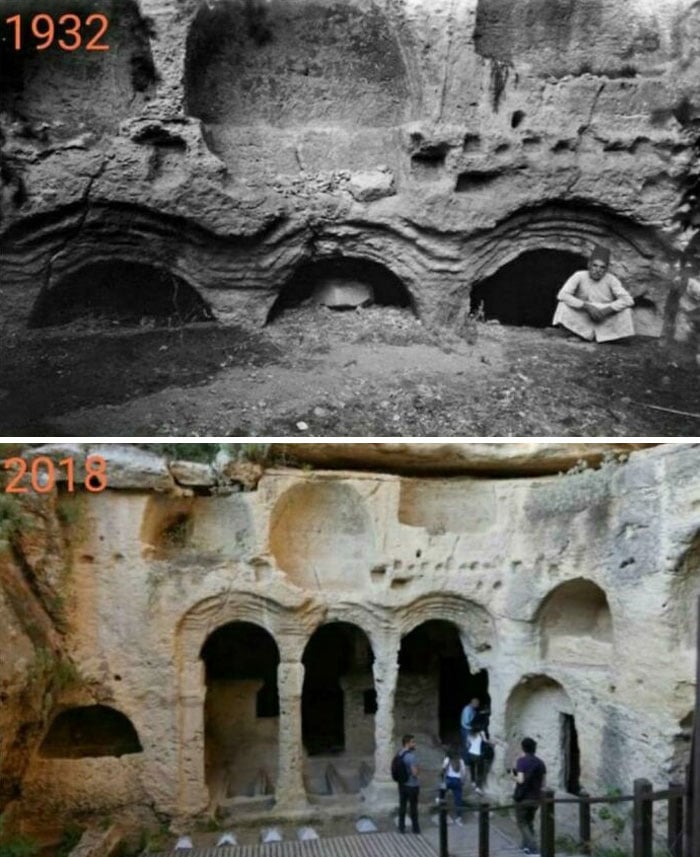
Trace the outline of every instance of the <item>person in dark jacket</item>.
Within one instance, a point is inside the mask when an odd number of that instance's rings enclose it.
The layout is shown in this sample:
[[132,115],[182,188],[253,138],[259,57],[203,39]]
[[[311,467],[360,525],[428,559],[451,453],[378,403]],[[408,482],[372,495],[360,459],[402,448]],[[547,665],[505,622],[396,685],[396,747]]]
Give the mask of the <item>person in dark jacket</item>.
[[522,788],[516,788],[518,793],[516,805],[516,820],[522,839],[522,850],[526,854],[539,856],[538,848],[534,828],[534,821],[537,810],[537,805],[522,805],[521,801],[539,800],[542,790],[545,784],[546,770],[545,764],[536,754],[537,745],[533,738],[525,737],[521,743],[522,754],[517,759],[513,772],[516,782]]

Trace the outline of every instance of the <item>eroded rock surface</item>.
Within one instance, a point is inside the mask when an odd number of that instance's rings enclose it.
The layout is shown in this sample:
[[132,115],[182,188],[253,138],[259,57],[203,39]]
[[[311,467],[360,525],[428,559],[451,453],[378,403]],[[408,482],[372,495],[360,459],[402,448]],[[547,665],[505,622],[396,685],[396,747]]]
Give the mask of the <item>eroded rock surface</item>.
[[[302,263],[329,259],[373,262],[401,281],[417,314],[436,323],[456,325],[471,308],[469,293],[525,254],[555,254],[555,280],[544,289],[528,285],[527,304],[546,302],[542,317],[549,315],[555,286],[599,241],[612,247],[615,271],[638,299],[637,331],[672,336],[676,302],[686,283],[674,266],[694,230],[694,130],[697,124],[698,8],[691,0],[656,4],[640,1],[471,0],[465,3],[346,0],[327,6],[305,0],[190,2],[131,0],[107,3],[109,52],[2,50],[7,76],[0,105],[3,160],[1,228],[7,319],[14,324],[49,324],[84,313],[92,281],[99,310],[122,318],[135,310],[183,320],[208,316],[261,325]],[[41,4],[13,2],[5,12],[42,10]],[[124,283],[133,275],[145,284],[141,294]],[[684,189],[689,193],[679,222],[675,218]],[[99,283],[114,283],[104,301]]]
[[[217,808],[222,818],[251,811],[270,823],[303,816],[322,797],[356,812],[368,800],[374,811],[396,803],[389,765],[399,736],[408,730],[418,734],[426,777],[437,775],[444,745],[454,741],[460,708],[473,695],[489,701],[496,758],[486,787],[493,796],[509,796],[512,786],[505,772],[525,732],[538,739],[552,786],[566,794],[583,785],[591,794],[629,786],[642,773],[660,787],[682,774],[688,755],[694,695],[696,616],[691,606],[699,586],[698,444],[663,444],[601,459],[603,444],[591,452],[593,465],[553,476],[551,469],[586,453],[574,445],[570,451],[547,449],[527,467],[528,444],[500,456],[493,450],[435,447],[433,459],[396,445],[387,460],[397,472],[402,451],[411,474],[255,465],[245,490],[226,490],[236,476],[222,459],[209,469],[182,467],[143,451],[150,480],[125,481],[126,451],[114,450],[120,486],[68,498],[63,488],[27,508],[37,523],[15,535],[0,567],[0,645],[13,656],[2,660],[3,804],[14,818],[110,818],[148,810],[182,822]],[[46,649],[52,653],[40,681],[33,684],[31,664]],[[178,473],[190,484],[163,489],[160,472]],[[451,460],[461,469],[458,476],[427,468]],[[358,451],[363,466],[374,458]]]

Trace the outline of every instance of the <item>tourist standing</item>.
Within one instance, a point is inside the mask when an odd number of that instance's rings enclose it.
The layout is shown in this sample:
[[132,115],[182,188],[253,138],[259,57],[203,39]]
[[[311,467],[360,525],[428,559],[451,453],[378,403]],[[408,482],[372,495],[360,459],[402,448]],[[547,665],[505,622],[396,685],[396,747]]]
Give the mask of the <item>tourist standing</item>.
[[462,710],[460,721],[460,727],[462,746],[462,751],[466,754],[467,738],[472,726],[472,722],[476,716],[480,705],[480,700],[474,697]]
[[418,818],[419,772],[415,738],[413,734],[405,734],[402,740],[402,749],[399,755],[402,763],[405,768],[405,782],[398,782],[399,798],[399,823],[398,828],[400,833],[405,833],[405,819],[407,808],[411,819],[413,833],[420,834],[420,827]]
[[534,828],[534,821],[537,810],[537,805],[521,805],[525,801],[532,801],[540,799],[546,776],[546,765],[536,754],[537,745],[533,738],[525,737],[521,743],[522,753],[518,758],[512,772],[516,780],[515,791],[513,797],[516,804],[516,820],[522,839],[522,849],[525,854],[538,855],[538,848]]
[[444,776],[445,788],[452,793],[454,802],[455,816],[455,823],[461,826],[463,824],[462,817],[464,804],[463,799],[463,787],[466,777],[466,766],[457,749],[453,748],[443,761],[442,769]]
[[472,725],[467,737],[466,749],[467,751],[467,760],[469,767],[472,783],[477,794],[482,795],[482,791],[484,775],[484,747],[486,740],[484,733],[476,728]]

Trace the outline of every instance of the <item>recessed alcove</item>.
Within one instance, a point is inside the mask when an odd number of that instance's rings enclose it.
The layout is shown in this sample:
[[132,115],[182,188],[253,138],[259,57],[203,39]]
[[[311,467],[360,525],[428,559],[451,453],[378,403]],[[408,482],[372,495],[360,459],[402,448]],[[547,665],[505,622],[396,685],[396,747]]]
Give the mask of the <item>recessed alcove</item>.
[[[150,46],[150,23],[141,16],[136,0],[107,0],[97,5],[89,0],[76,0],[60,11],[77,15],[81,21],[80,29],[81,47],[75,50],[58,49],[58,39],[71,46],[76,37],[67,33],[58,20],[60,16],[54,11],[54,42],[42,51],[36,47],[43,42],[32,37],[30,25],[34,15],[52,13],[51,5],[37,0],[11,0],[2,5],[3,20],[20,14],[23,22],[21,50],[14,50],[15,29],[3,24],[5,38],[0,43],[0,65],[2,69],[3,86],[0,90],[0,112],[6,112],[23,124],[23,134],[38,148],[57,139],[68,139],[82,134],[94,137],[117,133],[120,120],[138,113],[140,107],[154,94],[157,77]],[[107,45],[110,50],[86,50],[85,46],[97,35],[102,23],[96,18],[86,21],[97,13],[102,14],[109,24],[103,35],[95,40],[95,45]],[[39,22],[39,33],[48,26],[45,18]]]
[[537,249],[524,252],[473,287],[470,295],[471,313],[483,313],[486,319],[495,319],[504,324],[537,327],[550,326],[556,307],[556,295],[569,277],[578,270],[586,269],[586,259],[580,254],[568,251],[551,249]]
[[409,290],[399,277],[383,264],[368,259],[352,257],[335,257],[326,259],[310,260],[301,263],[283,286],[268,315],[268,322],[275,320],[284,310],[299,306],[307,302],[324,305],[334,309],[351,309],[371,304],[381,306],[393,306],[413,311],[413,302]]
[[119,757],[126,754],[139,753],[143,750],[135,729],[129,718],[119,711],[109,706],[101,705],[72,707],[59,713],[54,719],[40,747],[39,754],[43,758],[66,759],[92,758],[107,756]]
[[40,293],[32,312],[29,323],[32,328],[64,324],[81,319],[124,325],[178,325],[191,322],[212,320],[212,310],[195,289],[181,277],[164,268],[145,263],[116,259],[92,262],[63,275],[53,287]]

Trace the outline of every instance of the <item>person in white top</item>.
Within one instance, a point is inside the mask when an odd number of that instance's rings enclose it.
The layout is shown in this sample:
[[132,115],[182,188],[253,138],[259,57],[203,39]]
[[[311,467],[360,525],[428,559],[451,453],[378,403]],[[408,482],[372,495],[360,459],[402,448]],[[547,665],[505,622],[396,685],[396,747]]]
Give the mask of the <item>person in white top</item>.
[[610,251],[606,248],[596,245],[590,257],[587,270],[575,272],[565,283],[557,295],[557,306],[552,325],[561,325],[586,340],[610,341],[635,335],[631,310],[635,300],[622,286],[618,278],[609,272]]
[[452,793],[454,802],[455,819],[455,823],[461,826],[463,822],[462,817],[464,804],[463,799],[463,786],[466,779],[466,766],[457,749],[453,748],[443,761],[442,768],[444,779],[446,789]]
[[467,736],[467,759],[470,771],[472,782],[475,788],[475,792],[481,795],[484,775],[484,759],[483,752],[486,739],[484,733],[478,730],[472,729]]

